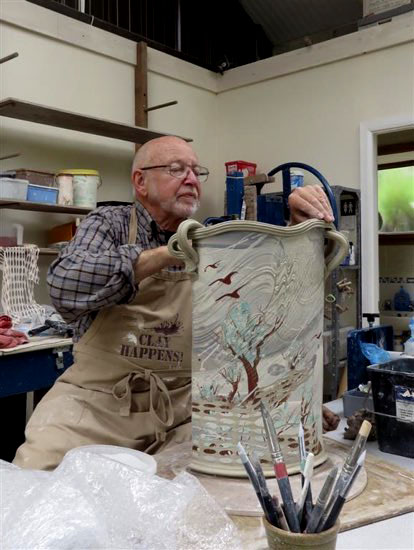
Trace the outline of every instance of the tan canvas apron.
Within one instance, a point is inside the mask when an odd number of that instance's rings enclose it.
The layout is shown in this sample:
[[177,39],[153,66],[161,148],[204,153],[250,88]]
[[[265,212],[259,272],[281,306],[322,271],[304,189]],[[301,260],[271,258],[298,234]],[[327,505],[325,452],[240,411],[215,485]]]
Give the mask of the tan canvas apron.
[[[18,449],[14,463],[22,467],[36,469],[53,469],[58,465],[67,451],[78,446],[92,444],[106,444],[122,446],[153,453],[173,442],[178,443],[191,439],[191,278],[187,273],[163,271],[142,281],[135,300],[131,304],[114,306],[101,310],[90,327],[74,347],[74,363],[57,381],[36,408],[26,428],[26,442]],[[136,209],[131,209],[129,244],[135,243],[137,230]]]

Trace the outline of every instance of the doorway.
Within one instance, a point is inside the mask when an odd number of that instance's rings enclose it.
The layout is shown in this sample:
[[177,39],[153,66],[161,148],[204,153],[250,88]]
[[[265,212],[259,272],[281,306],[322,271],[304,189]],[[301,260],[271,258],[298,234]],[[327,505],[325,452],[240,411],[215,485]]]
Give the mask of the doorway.
[[394,334],[393,351],[403,351],[403,344],[409,337],[409,321],[414,315],[414,128],[401,131],[378,135],[378,172],[379,250],[379,281],[380,325],[392,325]]
[[378,175],[378,143],[384,137],[392,143],[392,134],[397,135],[401,132],[407,133],[414,132],[414,117],[397,117],[380,121],[366,122],[360,124],[360,171],[361,193],[361,217],[362,291],[362,311],[366,313],[380,313],[379,276],[379,253],[378,234],[379,230],[378,213],[378,187],[377,183]]

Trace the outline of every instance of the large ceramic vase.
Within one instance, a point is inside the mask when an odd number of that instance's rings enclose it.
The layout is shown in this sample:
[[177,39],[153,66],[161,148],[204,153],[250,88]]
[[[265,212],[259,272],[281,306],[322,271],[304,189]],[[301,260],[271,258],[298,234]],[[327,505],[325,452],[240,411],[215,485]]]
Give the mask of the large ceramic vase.
[[184,221],[169,242],[170,253],[185,261],[187,271],[196,273],[193,283],[192,414],[192,469],[201,472],[226,476],[245,477],[245,471],[237,454],[236,445],[240,440],[249,452],[254,451],[260,459],[266,475],[274,475],[265,439],[259,405],[262,400],[271,412],[289,473],[299,472],[298,435],[299,422],[303,424],[307,451],[314,453],[317,465],[325,460],[322,433],[322,397],[323,377],[322,344],[324,297],[324,279],[341,261],[348,251],[348,241],[330,225],[317,220],[310,220],[292,227],[281,227],[257,222],[239,221],[226,222],[206,228],[193,220]]

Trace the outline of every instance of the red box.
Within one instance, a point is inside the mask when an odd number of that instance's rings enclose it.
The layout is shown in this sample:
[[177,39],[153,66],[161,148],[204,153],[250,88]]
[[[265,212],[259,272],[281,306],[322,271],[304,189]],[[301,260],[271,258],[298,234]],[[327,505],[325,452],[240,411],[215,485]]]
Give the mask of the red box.
[[226,169],[226,173],[229,174],[240,171],[243,172],[244,176],[251,176],[256,174],[256,170],[257,164],[244,161],[240,160],[230,161],[225,163]]

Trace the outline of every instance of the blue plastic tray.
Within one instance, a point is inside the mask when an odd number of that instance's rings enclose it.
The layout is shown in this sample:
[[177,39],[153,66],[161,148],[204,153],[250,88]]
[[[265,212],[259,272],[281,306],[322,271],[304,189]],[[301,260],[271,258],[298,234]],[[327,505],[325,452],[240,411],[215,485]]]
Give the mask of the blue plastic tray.
[[51,187],[40,186],[32,184],[29,184],[27,190],[27,195],[26,199],[29,201],[35,202],[55,204],[57,203],[58,193],[58,189]]

